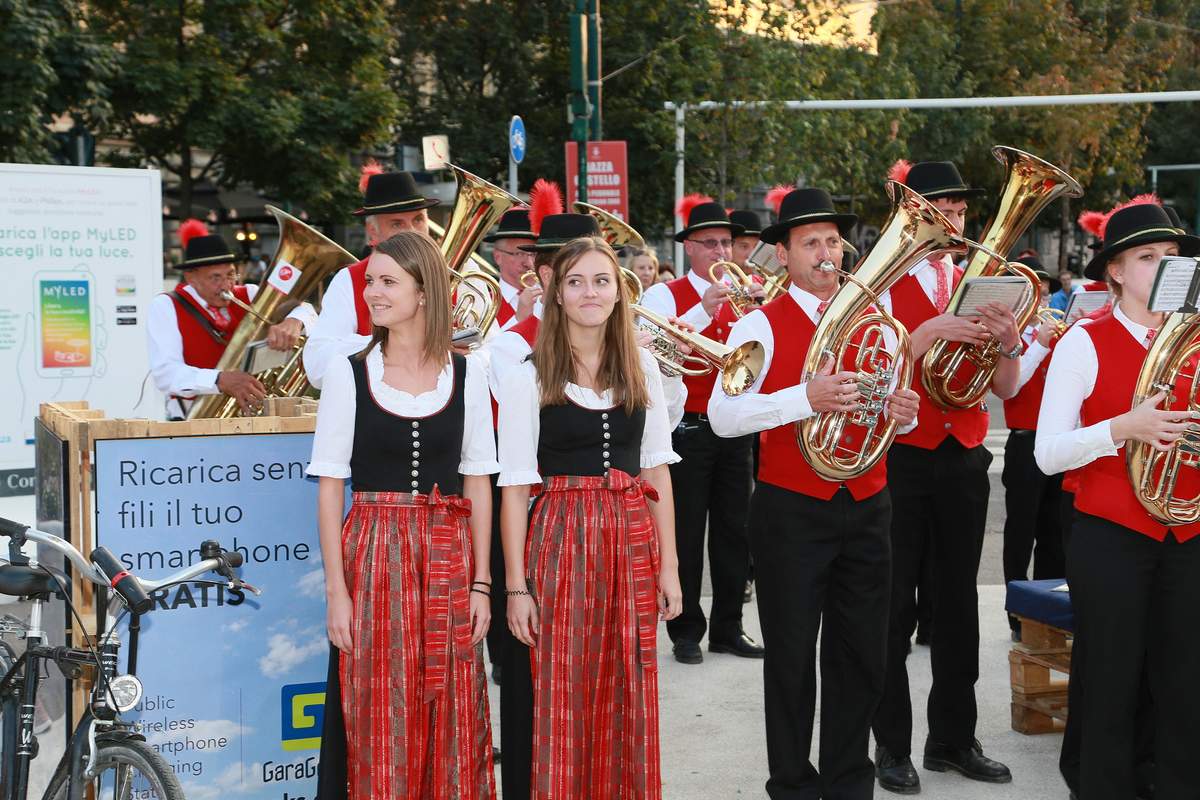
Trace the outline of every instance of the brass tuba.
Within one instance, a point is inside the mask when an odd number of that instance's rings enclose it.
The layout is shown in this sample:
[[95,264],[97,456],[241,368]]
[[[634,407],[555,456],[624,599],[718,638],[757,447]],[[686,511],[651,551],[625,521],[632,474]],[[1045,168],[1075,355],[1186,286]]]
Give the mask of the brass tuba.
[[[859,261],[851,274],[828,262],[824,269],[841,273],[848,281],[833,296],[815,331],[804,361],[803,382],[816,376],[828,358],[833,358],[835,371],[844,368],[847,352],[854,349],[853,367],[858,373],[859,408],[852,412],[820,412],[796,423],[796,441],[805,459],[820,476],[831,481],[845,481],[868,472],[885,454],[896,433],[897,423],[884,419],[885,398],[897,388],[909,388],[913,367],[906,328],[883,309],[878,297],[921,259],[932,252],[962,243],[953,225],[926,199],[900,183],[890,181],[886,184],[893,207],[873,248]],[[848,426],[866,429],[861,445],[847,449],[842,440]],[[896,340],[894,351],[889,349],[885,331],[890,328]]]
[[[282,321],[289,308],[314,296],[326,277],[358,259],[313,228],[274,206],[267,205],[266,209],[274,216],[279,226],[279,244],[265,275],[273,277],[284,269],[299,273],[287,293],[278,289],[267,279],[231,337],[215,368],[220,371],[241,369],[249,346],[264,339],[268,328]],[[266,370],[256,375],[263,384],[269,397],[301,396],[309,390],[309,384],[301,362],[302,342],[281,366]],[[199,396],[189,409],[188,419],[231,418],[241,415],[236,399],[223,394]]]
[[[625,246],[646,247],[645,240],[636,229],[612,213],[592,204],[577,201],[573,203],[573,212],[589,215],[596,219],[604,239],[616,252]],[[621,277],[627,293],[626,299],[633,305],[640,301],[643,291],[640,280],[629,268],[621,267]]]
[[[1006,178],[995,214],[985,229],[979,248],[972,253],[960,283],[951,299],[950,307],[954,307],[965,290],[967,279],[992,276],[1005,272],[1015,273],[1029,281],[1026,303],[1015,316],[1019,332],[1025,329],[1039,305],[1040,283],[1033,271],[1023,265],[1005,260],[1011,247],[1048,204],[1061,196],[1080,197],[1084,193],[1079,183],[1064,171],[1049,163],[1015,148],[997,146],[991,152],[1006,168]],[[999,343],[994,341],[982,346],[958,343],[940,339],[934,342],[924,357],[921,376],[923,385],[933,402],[946,409],[967,408],[979,403],[987,392],[999,358]]]
[[[735,348],[699,334],[679,328],[660,315],[640,305],[630,305],[631,313],[647,322],[649,326],[643,326],[653,337],[648,348],[650,352],[667,373],[692,376],[704,375],[715,369],[721,370],[721,384],[727,395],[734,396],[744,393],[753,383],[762,368],[765,356],[761,343],[752,340]],[[681,354],[679,343],[690,348],[690,355]]]
[[[1200,468],[1200,430],[1194,425],[1168,451],[1160,451],[1143,442],[1131,440],[1126,443],[1126,464],[1131,483],[1139,502],[1153,518],[1165,525],[1182,525],[1200,521],[1200,491],[1180,497],[1182,470]],[[1200,315],[1175,312],[1168,316],[1152,341],[1138,376],[1133,399],[1134,407],[1161,391],[1168,392],[1165,407],[1200,412],[1200,369],[1196,363],[1200,352]],[[1193,479],[1185,482],[1191,487],[1200,487],[1199,473],[1192,473]],[[1181,381],[1185,382],[1187,395],[1179,398],[1175,392]]]
[[449,269],[453,302],[452,321],[455,343],[472,344],[482,340],[494,320],[502,298],[498,281],[487,272],[479,269],[464,270],[463,265],[470,259],[482,238],[504,213],[521,201],[503,189],[455,165],[448,165],[458,183],[456,201],[449,223],[441,234],[440,248]]

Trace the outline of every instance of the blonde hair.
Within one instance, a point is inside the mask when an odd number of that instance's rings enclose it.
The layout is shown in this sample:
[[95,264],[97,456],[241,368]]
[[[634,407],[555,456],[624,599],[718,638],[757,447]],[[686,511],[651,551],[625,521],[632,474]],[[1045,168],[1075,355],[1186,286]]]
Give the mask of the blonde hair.
[[633,317],[623,286],[617,257],[610,246],[599,237],[583,237],[571,241],[557,251],[552,263],[552,275],[544,294],[546,301],[532,357],[541,387],[541,405],[561,405],[567,402],[566,383],[577,383],[574,351],[570,341],[566,315],[557,299],[558,287],[569,270],[586,254],[594,252],[602,253],[612,265],[613,279],[617,287],[617,301],[606,324],[602,347],[600,368],[595,376],[600,390],[612,389],[615,401],[629,414],[649,406],[649,396],[634,333]]
[[632,246],[626,248],[625,257],[625,266],[632,270],[636,259],[645,256],[650,258],[656,277],[660,266],[656,252],[653,247],[646,246],[644,247]]
[[[418,289],[424,296],[425,323],[423,357],[425,361],[438,365],[446,364],[451,348],[451,306],[448,267],[437,245],[425,235],[414,231],[405,231],[397,234],[377,244],[373,252],[389,257],[414,279]],[[364,356],[376,345],[386,348],[389,332],[385,327],[373,326],[373,335],[370,343],[360,356]]]

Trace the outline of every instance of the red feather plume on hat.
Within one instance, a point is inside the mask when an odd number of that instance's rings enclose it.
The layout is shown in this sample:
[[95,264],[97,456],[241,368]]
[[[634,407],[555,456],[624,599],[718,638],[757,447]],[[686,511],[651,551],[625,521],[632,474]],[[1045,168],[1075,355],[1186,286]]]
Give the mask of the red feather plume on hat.
[[365,194],[370,177],[384,172],[383,167],[374,159],[369,159],[362,165],[358,187],[360,192]]
[[899,159],[890,167],[887,173],[887,179],[906,185],[907,178],[913,164],[905,159]]
[[181,247],[186,248],[189,241],[198,236],[204,236],[209,234],[209,230],[205,223],[198,219],[190,218],[181,223],[178,230],[178,235]]
[[1145,193],[1134,197],[1129,200],[1119,204],[1106,213],[1094,212],[1084,212],[1079,218],[1078,222],[1083,229],[1095,235],[1103,241],[1105,237],[1107,225],[1112,216],[1117,212],[1133,206],[1142,205],[1162,205],[1161,199],[1154,193]]
[[764,200],[765,204],[774,211],[777,216],[780,212],[783,199],[796,187],[780,184],[771,188],[766,194]]
[[538,235],[545,216],[564,213],[564,202],[561,188],[555,183],[540,178],[534,182],[530,192],[530,229]]
[[680,199],[676,206],[675,211],[686,227],[687,223],[694,208],[703,203],[713,202],[713,198],[704,194],[694,193],[686,195]]

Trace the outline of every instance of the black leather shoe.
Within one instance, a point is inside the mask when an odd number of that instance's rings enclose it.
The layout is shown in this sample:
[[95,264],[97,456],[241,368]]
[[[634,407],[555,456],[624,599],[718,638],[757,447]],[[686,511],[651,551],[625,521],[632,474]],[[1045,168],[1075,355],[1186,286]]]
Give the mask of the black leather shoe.
[[743,603],[745,604],[751,602],[754,596],[754,583],[753,579],[749,579],[746,583],[743,595]]
[[898,758],[894,756],[883,746],[877,746],[875,754],[875,773],[881,788],[888,791],[899,794],[918,794],[921,790],[919,777],[909,757]]
[[942,772],[953,770],[973,780],[996,783],[1009,783],[1012,779],[1009,768],[1000,762],[985,757],[978,741],[974,742],[971,748],[955,748],[947,745],[926,741],[924,753],[924,768],[931,771]]
[[683,640],[674,643],[673,648],[673,653],[676,660],[681,663],[688,664],[700,664],[703,660],[703,655],[698,642]]
[[744,632],[740,632],[733,640],[714,640],[710,637],[708,650],[714,653],[725,653],[744,658],[762,659],[765,655],[765,648],[757,643]]
[[494,763],[501,763],[501,750],[497,747],[493,747],[492,751]]

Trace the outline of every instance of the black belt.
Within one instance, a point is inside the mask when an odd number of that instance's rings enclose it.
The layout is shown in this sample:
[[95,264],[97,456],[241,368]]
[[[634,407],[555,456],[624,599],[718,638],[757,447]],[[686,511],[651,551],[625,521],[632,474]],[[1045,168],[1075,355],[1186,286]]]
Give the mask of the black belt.
[[691,412],[684,412],[680,421],[702,423],[709,426],[709,419],[707,415],[703,413]]

